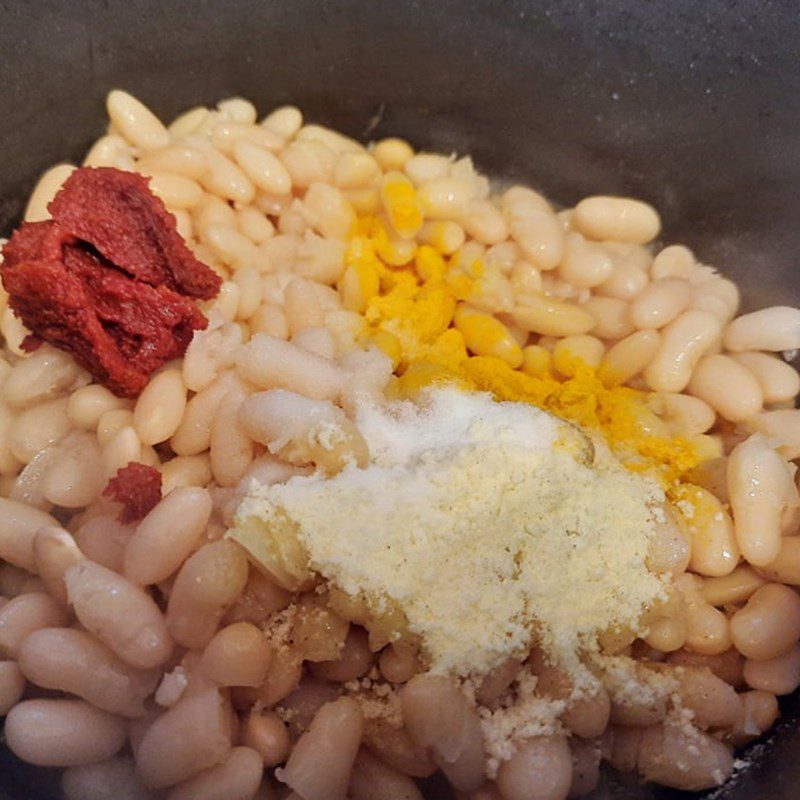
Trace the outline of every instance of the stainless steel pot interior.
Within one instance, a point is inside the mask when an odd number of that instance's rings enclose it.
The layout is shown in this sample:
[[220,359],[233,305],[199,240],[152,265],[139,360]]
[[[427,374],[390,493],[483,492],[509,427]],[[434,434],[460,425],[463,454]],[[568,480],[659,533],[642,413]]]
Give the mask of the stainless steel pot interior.
[[[341,0],[237,0],[222,4],[207,0],[85,0],[69,4],[53,0],[6,0],[0,4],[0,234],[10,230],[38,173],[56,161],[78,157],[103,128],[103,97],[111,86],[127,88],[167,118],[190,105],[240,93],[266,109],[284,101],[299,104],[308,116],[359,137],[402,135],[421,146],[472,154],[480,168],[492,174],[524,179],[565,204],[592,192],[633,194],[651,201],[663,213],[666,241],[686,241],[703,259],[723,269],[743,287],[746,304],[799,303],[800,212],[800,18],[792,1],[718,0],[644,3],[633,0],[494,1],[490,0]],[[784,703],[784,721],[770,742],[749,753],[754,765],[716,796],[730,800],[789,800],[798,796],[800,777],[800,704],[795,696]],[[56,798],[54,775],[20,765],[5,750],[0,757],[0,800]],[[593,797],[638,800],[684,796],[677,793],[610,780]],[[448,795],[435,783],[425,791],[431,798]]]

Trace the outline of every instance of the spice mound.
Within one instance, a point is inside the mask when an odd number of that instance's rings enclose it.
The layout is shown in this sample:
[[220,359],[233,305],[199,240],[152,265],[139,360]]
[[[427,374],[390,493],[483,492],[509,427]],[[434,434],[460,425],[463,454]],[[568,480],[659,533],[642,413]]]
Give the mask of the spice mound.
[[121,397],[135,397],[142,391],[151,373],[171,359],[182,356],[195,330],[204,329],[208,322],[192,300],[213,298],[219,290],[221,278],[194,257],[176,230],[175,219],[149,190],[146,178],[111,168],[82,168],[74,171],[48,207],[53,219],[22,224],[3,249],[2,282],[9,295],[9,305],[31,332],[22,347],[33,351],[43,340],[71,353],[96,379]]
[[332,587],[366,601],[376,614],[402,612],[408,632],[420,638],[432,671],[461,675],[486,673],[509,657],[525,654],[535,642],[561,664],[577,666],[577,654],[595,648],[598,633],[619,626],[637,627],[643,608],[664,592],[661,580],[646,569],[647,550],[665,497],[656,482],[626,470],[600,441],[591,443],[580,430],[529,404],[493,401],[489,395],[445,388],[428,390],[423,401],[361,407],[356,422],[369,447],[371,462],[365,469],[351,464],[335,476],[295,476],[285,483],[267,486],[253,482],[238,511],[236,525],[229,533],[268,569],[298,547],[307,555],[307,569],[326,578]]

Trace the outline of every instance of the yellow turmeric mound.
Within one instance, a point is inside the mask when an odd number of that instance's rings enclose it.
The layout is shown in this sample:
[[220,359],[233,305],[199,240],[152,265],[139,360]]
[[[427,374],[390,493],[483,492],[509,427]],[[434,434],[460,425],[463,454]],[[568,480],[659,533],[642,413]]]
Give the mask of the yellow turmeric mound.
[[530,403],[589,430],[600,431],[629,469],[656,474],[665,485],[673,484],[702,460],[694,441],[653,433],[664,428],[647,406],[647,394],[612,382],[576,357],[559,360],[557,372],[551,366],[521,371],[522,351],[493,316],[479,312],[459,314],[460,303],[477,297],[485,289],[483,264],[479,261],[466,265],[447,259],[433,247],[391,238],[379,218],[361,218],[348,248],[346,269],[340,287],[347,307],[364,316],[364,338],[381,348],[392,359],[398,379],[397,391],[400,396],[413,396],[420,388],[439,382],[452,382],[467,390],[490,392],[496,399]]

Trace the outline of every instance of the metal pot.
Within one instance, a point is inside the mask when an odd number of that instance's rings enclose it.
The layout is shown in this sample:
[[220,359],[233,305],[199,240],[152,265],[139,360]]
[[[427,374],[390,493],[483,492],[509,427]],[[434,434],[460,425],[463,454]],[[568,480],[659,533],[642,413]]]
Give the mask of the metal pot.
[[[361,138],[397,134],[427,148],[472,154],[480,168],[490,174],[526,180],[564,205],[595,192],[631,194],[652,202],[663,213],[665,241],[682,241],[741,285],[746,307],[778,302],[800,305],[800,226],[795,218],[800,207],[800,29],[796,5],[790,1],[717,0],[644,3],[639,0],[494,0],[393,0],[297,0],[178,1],[121,0],[7,0],[0,8],[0,143],[0,234],[17,222],[25,199],[41,170],[58,161],[78,158],[104,126],[103,98],[110,87],[125,87],[167,118],[188,106],[237,94],[253,99],[262,110],[287,101],[300,105],[309,117]],[[800,793],[800,703],[795,696],[783,703],[784,719],[767,745],[750,750],[752,766],[716,797],[730,799],[790,800]],[[54,775],[19,764],[4,750],[0,764],[0,798],[56,798]],[[592,797],[642,799],[687,795],[611,780]],[[432,785],[429,797],[447,797],[441,786]]]

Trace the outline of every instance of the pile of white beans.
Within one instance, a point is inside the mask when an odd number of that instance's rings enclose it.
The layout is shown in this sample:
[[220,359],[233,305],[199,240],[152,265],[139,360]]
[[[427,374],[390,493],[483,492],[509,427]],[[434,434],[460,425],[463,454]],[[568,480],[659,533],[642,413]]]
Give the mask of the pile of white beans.
[[[45,345],[28,356],[19,349],[25,331],[2,300],[0,377],[0,705],[7,747],[31,764],[62,768],[66,800],[251,800],[413,800],[422,796],[413,780],[441,770],[461,797],[473,800],[564,800],[593,790],[601,761],[671,787],[698,789],[720,784],[732,772],[732,751],[768,731],[779,714],[777,699],[800,685],[800,507],[793,460],[800,456],[799,376],[779,355],[800,347],[800,310],[777,306],[736,318],[739,291],[682,246],[654,247],[660,218],[645,202],[595,196],[561,212],[532,190],[517,185],[496,196],[469,159],[415,151],[403,140],[385,139],[367,147],[326,128],[306,123],[297,108],[281,107],[259,122],[254,105],[238,97],[185,113],[167,127],[131,95],[116,90],[107,97],[111,126],[83,163],[142,172],[173,214],[184,239],[224,280],[219,297],[205,307],[211,327],[196,335],[184,358],[160,369],[135,403],[117,398],[89,378],[68,355]],[[482,261],[479,289],[464,308],[501,324],[512,366],[529,374],[558,369],[560,353],[569,351],[607,375],[649,393],[640,421],[644,432],[689,438],[708,458],[690,474],[651,548],[650,569],[673,575],[670,597],[646,613],[647,634],[611,630],[600,639],[604,654],[628,657],[645,691],[636,692],[606,676],[594,695],[575,695],[570,677],[535,651],[476,681],[473,696],[447,677],[424,674],[415,646],[368,637],[360,604],[293,584],[292,552],[263,572],[224,533],[248,481],[279,482],[317,467],[334,473],[350,457],[363,464],[369,455],[350,415],[360,396],[383,394],[394,380],[389,358],[357,342],[364,303],[346,260],[347,239],[358,216],[391,214],[381,186],[399,173],[412,184],[425,219],[413,234],[388,228],[391,253],[401,267],[425,243],[457,265]],[[536,695],[564,703],[557,733],[514,740],[513,753],[488,781],[486,739],[480,713],[512,698],[521,668],[537,674]],[[139,524],[120,524],[117,507],[101,494],[109,478],[132,460],[155,466],[163,475],[164,498]],[[391,686],[399,718],[368,715],[352,682],[364,678]],[[47,204],[73,168],[62,163],[44,174],[27,205],[26,220],[47,219]],[[310,426],[331,420],[346,433],[332,450],[309,438]],[[464,327],[471,353],[490,356],[498,349]],[[274,637],[273,621],[293,608],[288,639]]]

